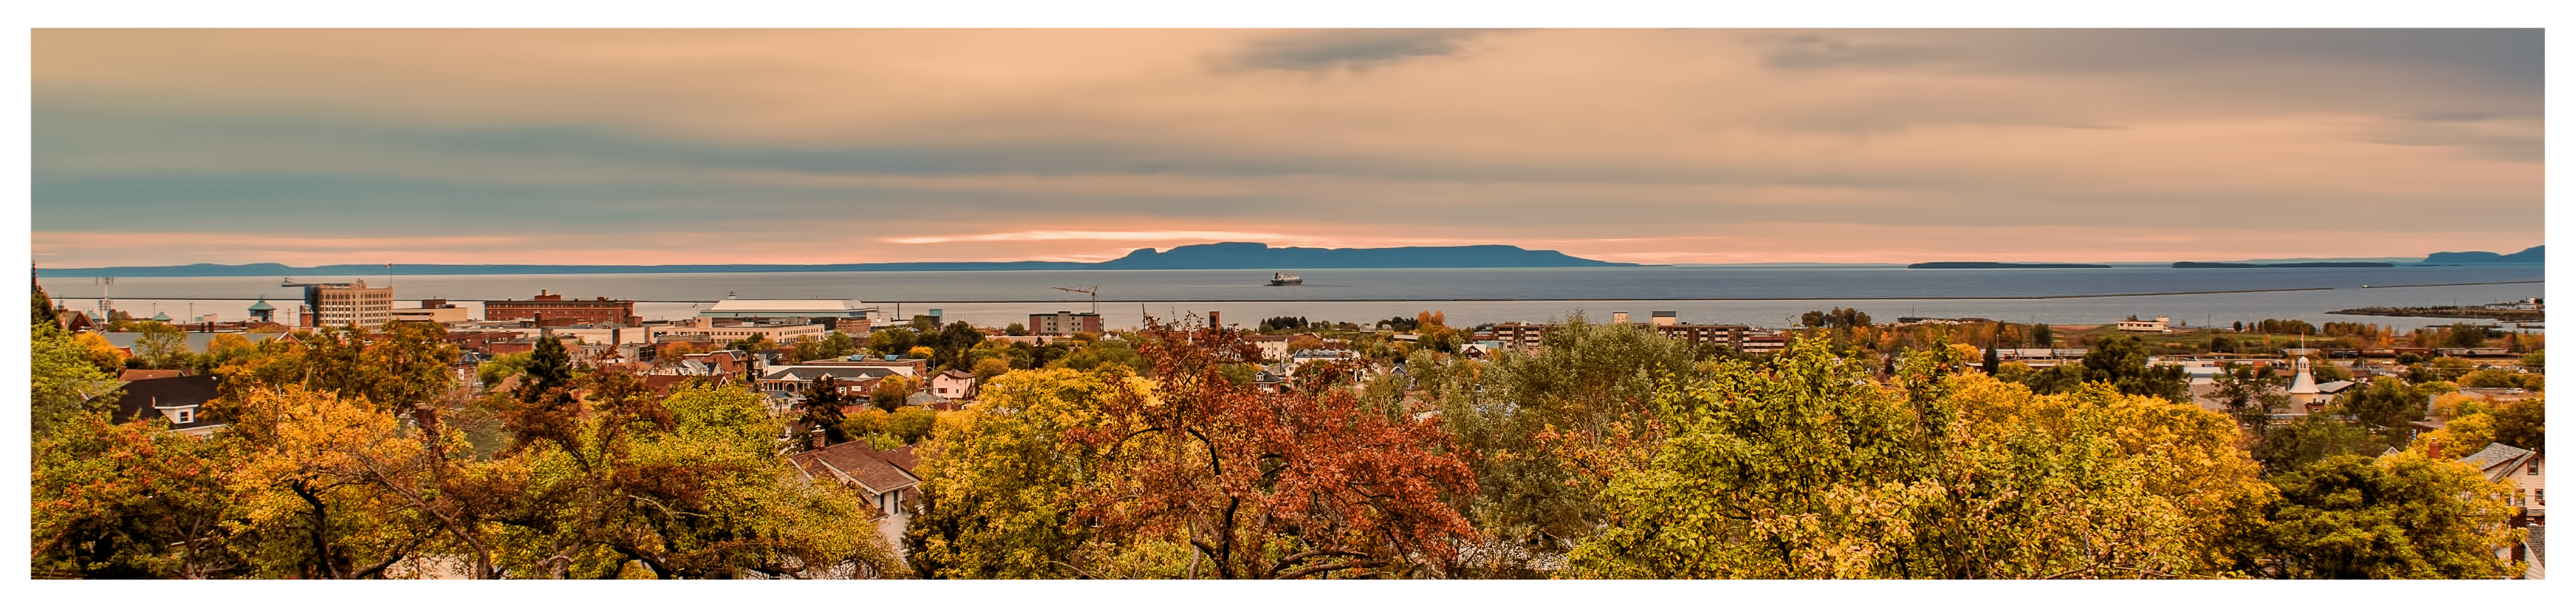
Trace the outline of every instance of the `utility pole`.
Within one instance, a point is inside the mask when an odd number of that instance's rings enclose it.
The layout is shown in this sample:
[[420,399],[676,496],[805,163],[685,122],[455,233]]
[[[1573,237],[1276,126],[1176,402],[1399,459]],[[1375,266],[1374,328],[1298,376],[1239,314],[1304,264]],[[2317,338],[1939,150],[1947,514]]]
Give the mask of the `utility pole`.
[[1057,290],[1089,294],[1091,301],[1090,313],[1097,315],[1097,307],[1098,287],[1095,285],[1079,288],[1057,287],[1051,287]]

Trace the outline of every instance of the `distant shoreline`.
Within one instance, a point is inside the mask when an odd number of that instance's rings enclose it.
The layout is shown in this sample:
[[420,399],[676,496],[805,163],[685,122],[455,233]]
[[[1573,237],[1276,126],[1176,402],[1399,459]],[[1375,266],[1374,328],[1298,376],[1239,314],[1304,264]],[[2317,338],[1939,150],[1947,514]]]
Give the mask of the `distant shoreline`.
[[[1441,302],[1604,301],[1830,301],[1853,300],[2035,300],[2212,294],[2335,290],[2334,286],[2296,288],[2057,295],[2015,296],[1902,296],[1794,297],[1606,297],[1584,298],[1547,297],[1525,298],[1495,297],[1422,298],[1275,299],[1239,298],[1207,299],[1100,299],[1097,303],[1225,303]],[[864,300],[870,304],[972,304],[1067,303],[1065,299],[1029,299],[1025,300]],[[148,298],[120,298],[126,301],[177,300],[212,301],[251,301],[255,298],[152,297]],[[710,303],[717,300],[631,300],[640,303]],[[66,297],[67,300],[93,300],[97,298]],[[482,300],[452,299],[451,301],[478,301]]]

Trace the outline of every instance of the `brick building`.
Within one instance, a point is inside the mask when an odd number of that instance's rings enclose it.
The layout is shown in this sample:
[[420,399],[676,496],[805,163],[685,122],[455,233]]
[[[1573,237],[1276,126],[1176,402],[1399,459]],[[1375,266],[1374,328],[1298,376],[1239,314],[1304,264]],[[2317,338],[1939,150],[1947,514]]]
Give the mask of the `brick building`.
[[1067,311],[1061,311],[1051,314],[1030,314],[1027,329],[1034,335],[1067,335],[1084,332],[1099,334],[1103,332],[1100,317],[1097,313],[1075,313]]
[[531,320],[542,318],[542,326],[566,326],[580,324],[623,325],[639,325],[642,319],[634,313],[634,300],[609,300],[604,297],[597,297],[592,300],[567,300],[561,295],[541,290],[541,294],[529,300],[488,300],[484,302],[483,319],[488,320]]

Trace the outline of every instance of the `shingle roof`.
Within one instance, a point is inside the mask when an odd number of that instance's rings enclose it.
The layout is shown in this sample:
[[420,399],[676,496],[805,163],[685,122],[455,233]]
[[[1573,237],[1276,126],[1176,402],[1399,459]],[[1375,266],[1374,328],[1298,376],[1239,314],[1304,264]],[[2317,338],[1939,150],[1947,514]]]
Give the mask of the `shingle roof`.
[[[140,418],[162,416],[161,410],[154,408],[205,404],[217,398],[218,375],[197,375],[133,381],[125,384],[123,396],[119,399],[117,410],[112,419],[117,423],[125,423]],[[204,410],[200,409],[193,422],[173,424],[171,429],[190,429],[225,425],[229,423],[204,414]]]
[[2501,465],[2514,462],[2531,453],[2532,451],[2498,443],[2490,443],[2485,449],[2460,459],[2461,462],[2470,464],[2481,470],[2489,470]]
[[2526,528],[2527,532],[2526,544],[2531,562],[2545,566],[2545,530],[2543,525],[2531,525]]
[[912,472],[917,467],[919,459],[911,444],[893,449],[879,452],[879,456],[898,468],[908,473]]
[[865,441],[852,441],[792,455],[791,460],[816,478],[829,478],[859,484],[863,490],[878,494],[905,489],[917,484],[918,479],[889,462]]

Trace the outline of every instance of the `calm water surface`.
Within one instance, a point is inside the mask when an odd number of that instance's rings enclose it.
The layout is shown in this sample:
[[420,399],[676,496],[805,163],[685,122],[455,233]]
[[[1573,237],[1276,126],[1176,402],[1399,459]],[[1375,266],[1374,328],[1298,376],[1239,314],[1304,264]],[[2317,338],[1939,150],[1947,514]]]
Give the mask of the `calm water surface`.
[[[1086,296],[1050,287],[1099,287],[1106,323],[1133,327],[1143,315],[1168,316],[1216,310],[1238,325],[1282,315],[1359,322],[1438,308],[1455,324],[1547,320],[1580,311],[1598,318],[1626,310],[1642,320],[1651,311],[1677,311],[1685,322],[1782,326],[1802,311],[1853,306],[1886,321],[1899,316],[1984,317],[2020,322],[2101,323],[2130,316],[2168,316],[2192,325],[2270,318],[2373,322],[2404,327],[2447,324],[2453,320],[2326,315],[2327,310],[2367,306],[2411,306],[2490,303],[2545,296],[2542,283],[2384,288],[2391,285],[2542,281],[2541,265],[2501,265],[2456,267],[2188,269],[2167,268],[1924,270],[1887,266],[1770,266],[1496,269],[1279,269],[1304,276],[1305,286],[1269,287],[1267,270],[1127,270],[390,276],[399,298],[447,298],[473,309],[484,299],[527,299],[541,289],[577,298],[635,299],[646,318],[689,317],[696,304],[726,298],[851,298],[907,315],[941,308],[949,319],[989,325],[1023,321],[1029,313],[1090,309]],[[280,277],[118,278],[111,293],[120,309],[180,317],[191,312],[238,320],[251,297],[291,306],[301,290],[277,287]],[[94,306],[101,287],[89,278],[46,279],[45,287],[68,305]],[[2329,290],[2031,299],[2007,298],[2283,289],[2324,288]],[[310,281],[387,280],[377,277],[295,277]]]

